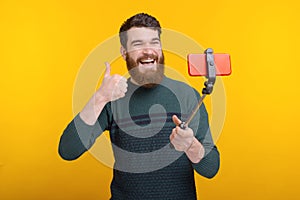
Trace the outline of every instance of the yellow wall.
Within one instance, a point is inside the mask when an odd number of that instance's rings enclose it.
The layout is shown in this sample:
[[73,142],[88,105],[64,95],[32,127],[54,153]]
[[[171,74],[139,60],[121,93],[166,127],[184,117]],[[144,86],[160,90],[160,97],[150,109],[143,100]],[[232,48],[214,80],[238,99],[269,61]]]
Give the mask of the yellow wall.
[[[217,142],[221,155],[221,168],[219,173],[212,181],[197,176],[197,187],[200,199],[229,199],[233,200],[262,199],[300,199],[299,187],[300,171],[299,147],[300,135],[299,126],[300,98],[298,78],[300,71],[299,32],[300,6],[297,0],[254,0],[250,1],[232,0],[219,0],[213,1],[193,0],[177,1],[169,0],[151,1],[147,0],[73,1],[21,1],[1,0],[0,5],[0,53],[1,62],[0,85],[1,89],[0,168],[0,200],[20,199],[29,200],[50,199],[108,199],[111,176],[111,169],[100,163],[91,154],[86,154],[76,161],[68,162],[62,160],[57,153],[57,145],[62,131],[73,116],[72,102],[75,79],[84,60],[96,46],[117,33],[119,27],[125,18],[142,11],[151,13],[159,19],[163,27],[175,30],[192,38],[204,47],[212,47],[217,52],[231,53],[233,70],[231,77],[222,78],[226,92],[226,118],[222,133]],[[186,74],[186,68],[182,67],[181,72]]]

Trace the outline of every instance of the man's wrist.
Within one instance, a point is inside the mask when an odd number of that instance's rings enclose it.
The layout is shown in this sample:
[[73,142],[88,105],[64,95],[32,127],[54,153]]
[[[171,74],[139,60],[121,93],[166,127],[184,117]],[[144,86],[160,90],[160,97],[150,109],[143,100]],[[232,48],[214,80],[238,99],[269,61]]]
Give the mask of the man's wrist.
[[193,137],[193,140],[190,146],[185,152],[188,157],[191,161],[191,162],[196,163],[200,162],[201,160],[204,156],[204,150],[205,152],[203,145],[196,139],[198,138]]
[[188,152],[192,147],[195,143],[195,139],[197,138],[193,137],[193,139],[190,145],[185,151],[186,152]]
[[107,102],[104,97],[100,95],[94,94],[92,97],[80,113],[80,116],[83,121],[87,124],[89,125],[93,125],[97,120],[97,119]]

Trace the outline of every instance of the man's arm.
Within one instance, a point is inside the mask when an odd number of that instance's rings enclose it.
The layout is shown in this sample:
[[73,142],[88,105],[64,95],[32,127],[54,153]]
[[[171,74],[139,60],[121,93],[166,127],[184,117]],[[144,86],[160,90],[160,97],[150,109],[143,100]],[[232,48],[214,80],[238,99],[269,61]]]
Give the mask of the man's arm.
[[93,145],[96,139],[108,126],[110,111],[110,106],[109,102],[124,97],[127,90],[127,84],[126,79],[119,75],[110,76],[110,65],[106,62],[106,71],[102,83],[100,87],[88,102],[83,109],[69,124],[64,131],[60,139],[59,148],[59,153],[62,158],[68,160],[73,160],[77,158]]
[[196,134],[194,132],[191,128],[187,127],[187,128],[183,130],[179,126],[181,122],[177,117],[178,116],[173,116],[173,121],[176,125],[172,132],[170,136],[170,140],[176,150],[180,151],[184,151],[186,155],[192,163],[192,165],[196,172],[205,177],[210,178],[214,177],[217,173],[219,169],[220,162],[219,153],[213,141],[210,130],[208,122],[208,114],[203,104],[199,110],[199,114],[200,118],[193,120],[191,126],[195,127],[195,123],[198,123],[197,131],[194,127]]
[[109,119],[110,112],[107,111],[111,108],[108,103],[104,108],[99,117],[99,120],[93,125],[89,125],[84,122],[78,114],[68,125],[64,131],[60,139],[59,146],[59,154],[63,159],[68,160],[73,160],[79,157],[92,146],[99,135],[109,127],[110,120]]
[[197,163],[203,158],[204,154],[204,149],[201,143],[194,136],[193,130],[191,128],[187,127],[184,129],[182,129],[178,126],[181,124],[181,120],[175,115],[172,117],[174,124],[175,122],[176,126],[173,130],[171,135],[170,136],[170,140],[173,145],[177,151],[181,151],[185,152],[187,156],[190,160],[193,163]]
[[108,102],[116,100],[125,96],[125,94],[127,91],[127,80],[123,77],[119,75],[116,74],[111,76],[110,73],[110,67],[109,63],[106,62],[106,69],[103,80],[99,89],[92,97],[80,113],[79,115],[84,122],[89,125],[94,125],[97,120],[97,119],[104,107]]
[[199,163],[192,163],[193,167],[197,173],[207,178],[213,178],[217,173],[219,169],[220,165],[220,160],[219,153],[216,146],[211,147],[213,148],[206,148],[206,150],[208,153],[201,159]]
[[220,157],[219,152],[217,148],[214,143],[211,133],[208,120],[208,114],[206,109],[204,105],[202,105],[199,110],[199,113],[200,119],[196,119],[193,123],[198,123],[198,128],[196,132],[195,136],[204,149],[204,155],[200,162],[194,163],[192,163],[193,166],[196,172],[205,177],[209,178],[213,178],[217,173],[219,169],[220,165]]

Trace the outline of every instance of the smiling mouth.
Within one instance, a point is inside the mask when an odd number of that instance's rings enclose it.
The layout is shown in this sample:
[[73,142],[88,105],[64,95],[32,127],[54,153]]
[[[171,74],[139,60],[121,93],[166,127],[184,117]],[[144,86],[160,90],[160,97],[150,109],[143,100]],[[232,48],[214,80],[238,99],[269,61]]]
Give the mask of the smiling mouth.
[[148,58],[146,59],[140,60],[139,63],[143,65],[155,64],[153,63],[155,63],[155,59]]

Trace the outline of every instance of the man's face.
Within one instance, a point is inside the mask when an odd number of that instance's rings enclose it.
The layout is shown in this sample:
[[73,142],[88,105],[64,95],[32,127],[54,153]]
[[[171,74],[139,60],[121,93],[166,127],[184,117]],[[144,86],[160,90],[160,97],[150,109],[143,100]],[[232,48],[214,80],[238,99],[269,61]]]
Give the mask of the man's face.
[[152,87],[161,82],[164,76],[164,56],[161,48],[161,44],[160,39],[158,35],[158,31],[152,29],[146,28],[138,28],[134,27],[127,31],[127,44],[126,51],[124,48],[122,53],[126,61],[127,67],[133,81],[140,85],[142,85],[145,87]]

